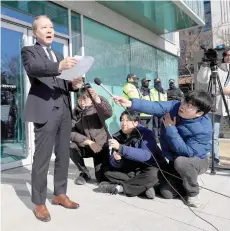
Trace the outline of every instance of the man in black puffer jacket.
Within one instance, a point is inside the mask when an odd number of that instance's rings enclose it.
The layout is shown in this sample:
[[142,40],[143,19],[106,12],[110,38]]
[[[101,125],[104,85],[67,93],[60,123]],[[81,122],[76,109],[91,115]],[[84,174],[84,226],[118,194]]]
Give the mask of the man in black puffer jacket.
[[105,168],[109,162],[109,156],[108,137],[103,124],[104,121],[112,116],[112,110],[111,106],[108,102],[104,97],[98,95],[94,89],[90,88],[88,90],[92,97],[94,104],[92,101],[86,89],[83,88],[78,91],[77,96],[78,100],[73,112],[72,127],[71,137],[70,152],[70,157],[80,171],[80,175],[75,179],[75,183],[81,185],[86,183],[91,177],[87,168],[84,162],[84,158],[92,157],[94,162],[95,174],[97,181],[101,182],[101,181],[105,180],[104,174]]
[[181,91],[179,87],[178,89],[175,85],[175,81],[174,79],[170,79],[169,82],[169,89],[167,90],[167,94],[168,100],[177,100],[181,101],[184,97],[184,95],[182,91]]

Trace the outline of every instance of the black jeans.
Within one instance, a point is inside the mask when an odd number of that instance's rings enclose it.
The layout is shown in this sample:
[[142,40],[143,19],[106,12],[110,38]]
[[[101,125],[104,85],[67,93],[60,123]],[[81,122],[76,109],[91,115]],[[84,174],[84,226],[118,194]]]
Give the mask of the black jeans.
[[128,196],[132,197],[133,196],[137,196],[143,193],[148,189],[152,187],[158,183],[158,168],[154,167],[148,167],[141,169],[137,169],[131,172],[125,173],[118,170],[107,171],[105,174],[109,181],[113,183],[122,185],[123,187],[124,193]]
[[[202,159],[201,159],[197,157],[190,157],[192,158],[186,157],[181,156],[176,158],[177,159],[173,162],[169,162],[169,164],[163,169],[166,171],[182,179],[179,179],[165,173],[164,174],[167,179],[170,183],[182,196],[186,196],[193,197],[199,194],[199,186],[197,181],[198,175],[200,175],[206,172],[208,168],[208,158]],[[161,192],[164,197],[168,199],[170,199],[177,196],[177,194],[161,175],[159,177],[161,185]]]
[[70,146],[70,157],[71,159],[78,168],[80,172],[89,174],[89,171],[85,165],[84,160],[84,158],[88,158],[92,157],[93,159],[95,171],[95,176],[98,182],[100,182],[106,180],[104,173],[108,168],[109,164],[109,149],[108,145],[105,144],[102,149],[99,153],[94,153],[89,146],[81,147],[80,147],[75,144]]

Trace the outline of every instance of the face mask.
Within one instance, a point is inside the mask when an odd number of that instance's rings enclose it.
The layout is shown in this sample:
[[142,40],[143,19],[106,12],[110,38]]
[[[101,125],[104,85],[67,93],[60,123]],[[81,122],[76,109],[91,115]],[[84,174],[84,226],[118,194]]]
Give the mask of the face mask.
[[163,93],[164,91],[162,87],[161,82],[157,81],[158,82],[154,82],[154,86],[158,91]]
[[169,85],[169,87],[170,89],[175,88],[175,83],[174,82],[170,82]]
[[143,81],[142,86],[148,88],[149,86],[149,82],[144,82]]

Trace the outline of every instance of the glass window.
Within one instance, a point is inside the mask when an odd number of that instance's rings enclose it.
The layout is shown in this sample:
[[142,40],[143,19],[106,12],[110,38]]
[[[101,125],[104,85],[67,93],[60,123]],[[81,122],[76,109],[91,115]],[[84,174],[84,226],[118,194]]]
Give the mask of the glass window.
[[121,113],[124,109],[112,103],[111,99],[108,95],[101,87],[95,86],[94,81],[96,77],[100,78],[105,87],[109,89],[113,94],[118,95],[122,95],[122,90],[123,86],[126,81],[126,75],[130,72],[129,65],[130,53],[129,40],[128,36],[118,32],[100,24],[93,21],[87,18],[84,18],[84,36],[85,56],[93,56],[95,60],[94,64],[91,70],[87,73],[86,77],[88,82],[94,87],[95,87],[99,94],[106,97],[109,101],[113,108],[114,113],[112,118],[108,119],[107,122],[109,130],[113,133],[119,130],[120,126],[119,118]]
[[71,12],[71,23],[72,39],[72,55],[81,55],[81,30],[80,15],[74,12]]
[[164,88],[168,89],[168,83],[169,79],[175,79],[176,83],[178,80],[178,58],[172,55],[166,53],[160,50],[157,50],[156,54],[157,66],[157,78],[158,76],[161,80],[162,84]]
[[139,81],[141,82],[141,79],[145,77],[150,78],[152,81],[156,76],[157,78],[157,71],[156,52],[156,48],[152,47],[133,38],[130,38],[131,56],[131,63],[130,61],[131,68],[131,72],[135,74],[139,77]]
[[27,158],[26,145],[25,123],[23,119],[24,99],[24,88],[23,86],[24,82],[22,65],[21,60],[21,53],[20,53],[22,46],[23,36],[26,33],[20,27],[10,26],[6,24],[2,24],[1,27],[1,156],[0,160],[1,164],[13,162]]
[[[190,27],[197,25],[197,23],[190,18],[187,14],[172,1],[99,1],[99,3],[107,7],[142,26],[159,35],[162,34],[171,32]],[[203,5],[203,1],[198,0],[194,0],[194,4],[192,3],[186,3],[192,1],[185,1],[185,5],[186,4],[202,19],[204,18]]]
[[41,15],[46,15],[51,19],[54,24],[54,27],[55,31],[68,35],[69,31],[68,30],[68,10],[51,2],[41,1],[2,1],[1,4],[1,12],[2,14],[30,23],[32,23],[35,17]]

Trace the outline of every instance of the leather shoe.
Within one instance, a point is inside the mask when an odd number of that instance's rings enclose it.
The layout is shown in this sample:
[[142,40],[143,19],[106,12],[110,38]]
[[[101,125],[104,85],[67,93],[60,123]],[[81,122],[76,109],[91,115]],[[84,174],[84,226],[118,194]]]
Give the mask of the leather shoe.
[[37,219],[41,221],[46,222],[50,221],[51,219],[48,209],[47,209],[46,205],[35,205],[35,207],[33,211],[33,212]]
[[55,205],[60,205],[66,208],[71,209],[75,209],[79,208],[80,205],[79,204],[72,201],[65,195],[63,194],[59,194],[58,196],[54,196],[52,200],[52,204]]

